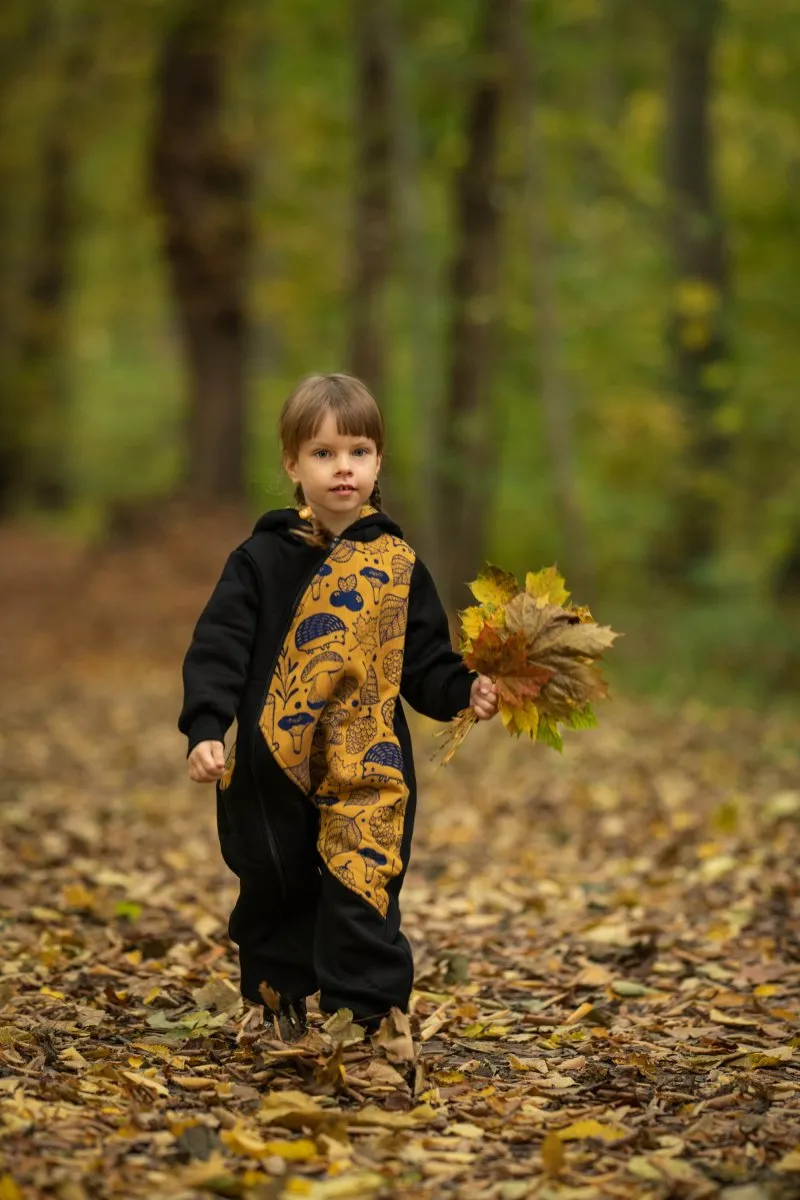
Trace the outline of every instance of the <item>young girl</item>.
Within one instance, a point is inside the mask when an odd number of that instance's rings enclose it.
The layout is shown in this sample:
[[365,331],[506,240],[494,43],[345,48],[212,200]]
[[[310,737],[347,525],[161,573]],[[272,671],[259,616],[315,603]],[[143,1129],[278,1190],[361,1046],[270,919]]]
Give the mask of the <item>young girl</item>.
[[[447,722],[470,704],[481,720],[494,716],[498,704],[492,681],[470,672],[450,644],[447,620],[429,572],[382,509],[378,481],[385,431],[378,406],[363,384],[349,375],[337,374],[305,378],[285,403],[280,420],[284,467],[296,486],[297,507],[269,512],[258,521],[251,537],[232,553],[198,622],[184,664],[184,703],[178,727],[189,738],[189,776],[198,783],[217,781],[217,821],[223,859],[240,880],[239,896],[229,921],[230,938],[239,945],[242,995],[279,1016],[283,1037],[298,1037],[306,1027],[305,998],[319,990],[322,1011],[347,1008],[371,1031],[393,1005],[406,1010],[413,981],[412,953],[400,927],[399,895],[408,862],[417,799],[411,742],[399,696],[428,717]],[[225,762],[224,737],[235,716],[239,719],[236,740]]]

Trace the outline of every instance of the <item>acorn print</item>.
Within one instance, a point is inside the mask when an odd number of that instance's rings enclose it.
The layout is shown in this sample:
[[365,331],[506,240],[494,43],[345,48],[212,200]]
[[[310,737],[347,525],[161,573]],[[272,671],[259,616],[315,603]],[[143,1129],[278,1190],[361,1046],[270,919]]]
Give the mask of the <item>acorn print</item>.
[[342,728],[348,721],[348,713],[345,708],[337,704],[329,703],[323,711],[318,723],[327,731],[329,744],[337,746],[342,745],[344,741]]
[[363,752],[377,736],[378,728],[377,721],[371,716],[367,715],[356,720],[348,729],[346,737],[346,749],[349,754],[356,755]]
[[383,670],[385,678],[394,685],[399,686],[402,678],[403,651],[399,648],[386,653],[383,660]]
[[342,865],[334,867],[333,874],[346,886],[355,892],[359,892],[358,884],[355,876],[350,869],[350,859]]
[[391,697],[384,702],[381,708],[381,714],[385,724],[388,729],[393,730],[394,726],[394,719],[396,704],[395,698]]
[[403,817],[406,803],[405,798],[390,806],[383,806],[374,810],[369,818],[369,828],[376,843],[386,849],[398,848],[402,835]]

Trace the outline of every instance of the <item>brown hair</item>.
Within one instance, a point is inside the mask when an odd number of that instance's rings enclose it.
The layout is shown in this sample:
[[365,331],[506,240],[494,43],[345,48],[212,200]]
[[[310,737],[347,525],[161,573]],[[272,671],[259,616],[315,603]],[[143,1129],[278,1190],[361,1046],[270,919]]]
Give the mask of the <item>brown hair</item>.
[[[313,374],[300,381],[283,405],[279,420],[279,432],[284,458],[297,459],[301,445],[316,436],[327,412],[335,414],[339,435],[368,438],[375,443],[378,455],[384,454],[385,427],[379,406],[363,382],[353,376],[343,373],[328,374]],[[298,535],[315,546],[330,545],[332,535],[315,515],[311,515],[312,530],[311,535],[298,530]],[[369,501],[375,507],[381,509],[380,489],[376,483]],[[295,491],[296,503],[301,506],[305,504],[302,486],[298,484]]]

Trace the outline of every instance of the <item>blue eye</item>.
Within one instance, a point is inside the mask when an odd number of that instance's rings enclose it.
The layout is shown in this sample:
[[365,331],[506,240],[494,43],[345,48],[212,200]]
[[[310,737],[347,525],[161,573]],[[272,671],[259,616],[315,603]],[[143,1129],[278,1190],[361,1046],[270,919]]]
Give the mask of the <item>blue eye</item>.
[[360,448],[353,451],[354,455],[359,456],[365,456],[368,452],[365,448]]
[[323,457],[327,455],[328,451],[323,449],[319,449],[314,452],[313,457]]

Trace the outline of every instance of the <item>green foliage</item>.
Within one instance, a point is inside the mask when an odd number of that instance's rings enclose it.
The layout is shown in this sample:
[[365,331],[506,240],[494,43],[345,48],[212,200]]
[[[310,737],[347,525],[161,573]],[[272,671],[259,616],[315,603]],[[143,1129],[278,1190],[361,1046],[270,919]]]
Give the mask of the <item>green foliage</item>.
[[[636,634],[627,609],[618,619],[612,606],[658,594],[651,549],[671,526],[689,430],[667,380],[665,328],[675,298],[666,239],[663,152],[666,40],[673,6],[654,4],[633,11],[619,0],[540,0],[526,9],[535,61],[542,151],[540,205],[551,246],[562,365],[574,411],[574,470],[597,595],[612,620]],[[59,92],[63,55],[77,29],[86,43],[87,66],[71,120],[75,191],[66,373],[70,389],[69,471],[76,511],[167,490],[180,476],[185,452],[183,366],[144,174],[153,100],[153,69],[163,37],[183,9],[177,0],[111,7],[89,0],[48,8],[43,36],[32,36],[27,5],[15,0],[0,15],[4,63],[0,150],[0,315],[11,315],[0,338],[5,364],[13,360],[15,300],[25,279],[40,202],[38,153]],[[726,472],[710,482],[721,512],[718,554],[702,578],[726,617],[708,627],[748,657],[754,624],[769,630],[768,672],[775,677],[786,635],[769,599],[772,580],[800,539],[800,414],[795,397],[800,358],[795,316],[800,288],[800,243],[793,175],[800,150],[800,32],[794,0],[729,0],[715,53],[713,162],[730,251],[732,359],[718,421],[734,447]],[[254,321],[248,470],[254,508],[286,500],[274,430],[278,407],[299,374],[345,366],[352,243],[353,137],[353,43],[350,4],[270,6],[239,0],[227,112],[233,138],[254,161],[258,242],[249,281]],[[447,272],[452,250],[451,175],[465,157],[463,101],[473,74],[477,0],[446,0],[435,7],[415,0],[395,10],[401,164],[395,182],[398,212],[388,313],[390,462],[412,538],[425,535],[437,398],[444,392]],[[500,458],[487,554],[518,570],[531,563],[570,559],[555,513],[555,475],[542,405],[543,331],[535,326],[522,125],[516,112],[503,136],[503,261],[493,394]],[[4,392],[0,425],[7,439],[23,417]],[[685,279],[677,295],[692,306],[705,298]],[[759,614],[756,623],[742,619],[744,587]]]

